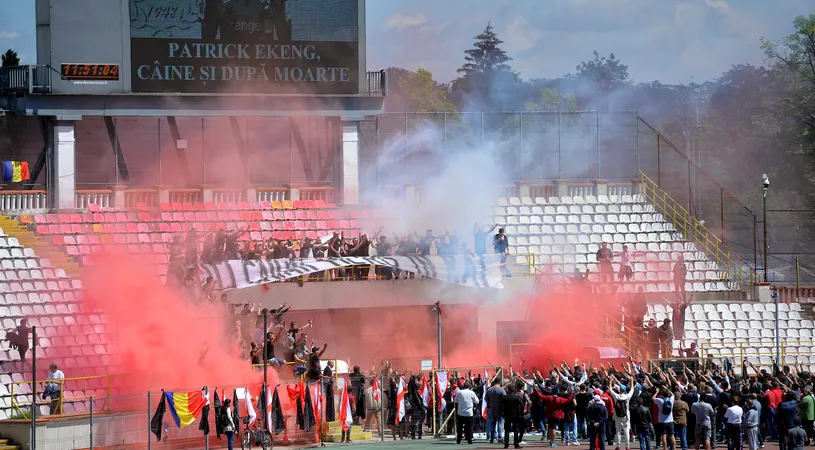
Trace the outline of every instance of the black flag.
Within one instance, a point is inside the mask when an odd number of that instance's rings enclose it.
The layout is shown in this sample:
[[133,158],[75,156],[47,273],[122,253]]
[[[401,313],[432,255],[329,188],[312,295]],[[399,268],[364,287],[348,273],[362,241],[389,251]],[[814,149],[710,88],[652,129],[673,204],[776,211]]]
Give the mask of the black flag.
[[280,401],[276,387],[273,394],[272,407],[272,417],[274,433],[279,434],[285,430],[286,426]]
[[261,386],[261,391],[258,397],[257,411],[259,412],[259,420],[265,424],[266,420],[266,410],[267,406],[266,395],[266,391],[265,386]]
[[233,421],[235,428],[235,435],[240,436],[240,424],[239,405],[239,401],[236,389],[233,392],[233,406],[232,404],[233,410],[232,414],[233,416]]
[[325,413],[326,421],[328,422],[332,422],[336,420],[335,408],[334,395],[334,381],[333,379],[326,382],[326,391],[325,395],[326,399]]
[[214,407],[215,415],[216,435],[219,439],[223,433],[224,424],[222,418],[223,410],[223,406],[219,397],[217,393],[217,388],[214,391]]
[[208,389],[205,385],[202,389],[202,394],[207,397],[206,404],[203,406],[199,426],[199,430],[203,431],[205,436],[210,433],[209,416],[210,404],[208,398]]
[[304,421],[304,427],[305,431],[309,432],[312,430],[316,423],[312,400],[311,399],[310,387],[307,385],[305,390]]
[[150,423],[151,425],[151,432],[157,437],[157,441],[161,441],[161,435],[163,428],[163,418],[166,408],[166,399],[163,391],[162,390],[160,401],[155,413],[152,418]]

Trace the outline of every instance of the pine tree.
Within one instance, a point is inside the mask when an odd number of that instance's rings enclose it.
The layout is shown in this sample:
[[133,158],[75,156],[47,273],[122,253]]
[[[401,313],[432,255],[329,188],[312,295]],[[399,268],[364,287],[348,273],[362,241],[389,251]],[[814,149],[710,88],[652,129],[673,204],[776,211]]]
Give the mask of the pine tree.
[[8,67],[17,66],[21,63],[17,53],[11,49],[8,49],[5,53],[0,56],[0,60],[2,61],[2,67]]
[[507,63],[512,60],[500,46],[503,42],[497,36],[492,26],[489,22],[484,31],[475,37],[474,47],[465,51],[465,63],[456,71],[462,75],[453,82],[452,90],[460,105],[467,103],[477,103],[482,109],[489,109],[500,108],[502,101],[497,101],[496,96],[506,99],[509,87],[514,88],[519,80],[517,75]]

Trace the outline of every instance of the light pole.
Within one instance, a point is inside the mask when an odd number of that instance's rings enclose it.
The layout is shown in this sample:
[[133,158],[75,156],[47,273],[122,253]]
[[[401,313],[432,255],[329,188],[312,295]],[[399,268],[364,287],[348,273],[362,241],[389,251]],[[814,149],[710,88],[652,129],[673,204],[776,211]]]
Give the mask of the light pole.
[[769,246],[767,240],[767,191],[770,185],[770,183],[767,175],[763,173],[762,178],[763,206],[763,236],[764,248],[763,261],[764,283],[768,282],[768,252]]
[[776,355],[776,363],[779,368],[783,366],[782,362],[780,359],[781,352],[780,351],[780,346],[779,323],[779,299],[778,292],[773,288],[771,295],[773,297],[775,305],[775,333]]
[[442,327],[441,323],[442,315],[441,307],[439,301],[434,304],[433,310],[437,315],[437,324],[438,346],[438,364],[437,368],[441,370],[442,364]]

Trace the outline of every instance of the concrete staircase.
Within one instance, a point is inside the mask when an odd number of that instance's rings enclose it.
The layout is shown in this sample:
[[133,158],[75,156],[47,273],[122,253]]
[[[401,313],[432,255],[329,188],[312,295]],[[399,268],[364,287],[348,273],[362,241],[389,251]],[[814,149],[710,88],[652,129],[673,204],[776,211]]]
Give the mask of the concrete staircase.
[[[337,443],[341,442],[342,434],[342,424],[338,421],[328,423],[329,427],[329,431],[324,437],[324,441]],[[350,439],[353,441],[359,441],[368,440],[373,438],[373,434],[370,432],[363,431],[361,426],[355,425],[351,427]]]
[[0,450],[20,450],[20,446],[14,444],[8,439],[0,437]]
[[46,239],[38,235],[33,231],[29,230],[27,226],[22,224],[17,220],[8,216],[0,216],[0,227],[7,235],[17,238],[21,245],[28,248],[32,248],[38,257],[48,259],[55,268],[63,269],[67,275],[73,278],[79,278],[81,271],[79,264],[61,250],[52,246]]

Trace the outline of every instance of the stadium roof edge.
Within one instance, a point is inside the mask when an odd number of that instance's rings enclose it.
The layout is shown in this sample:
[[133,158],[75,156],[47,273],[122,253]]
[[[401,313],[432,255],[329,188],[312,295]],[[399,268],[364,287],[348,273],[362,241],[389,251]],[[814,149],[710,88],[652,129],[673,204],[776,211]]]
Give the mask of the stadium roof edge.
[[295,96],[210,96],[170,95],[156,96],[146,95],[55,95],[23,94],[0,99],[0,108],[8,110],[10,114],[33,116],[138,116],[154,117],[175,116],[206,117],[275,117],[298,116],[359,118],[384,114],[384,96],[315,97]]

